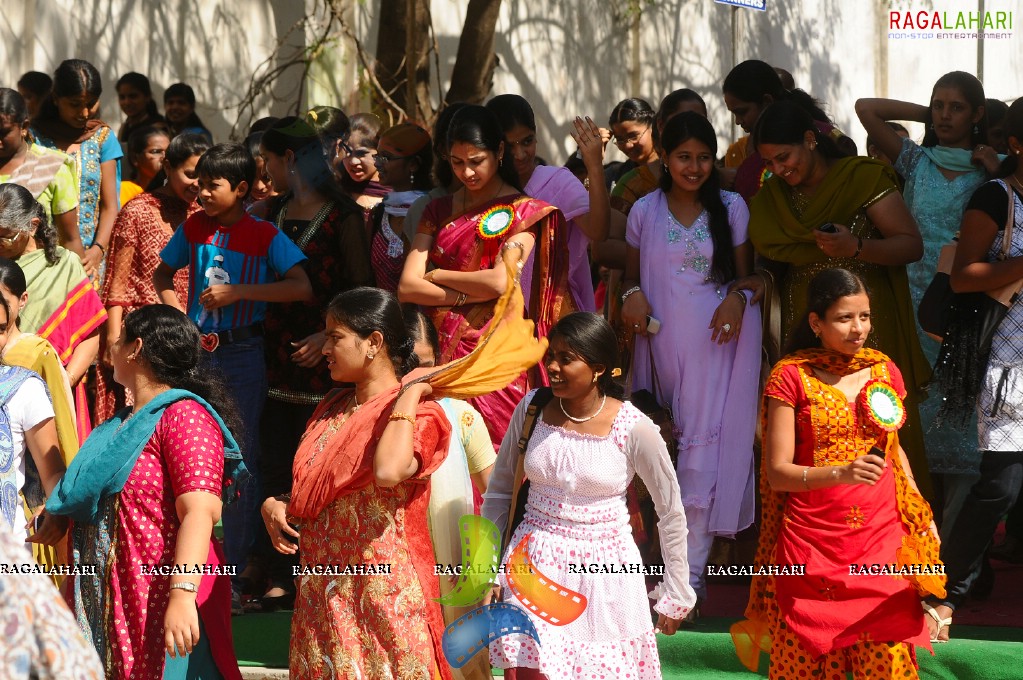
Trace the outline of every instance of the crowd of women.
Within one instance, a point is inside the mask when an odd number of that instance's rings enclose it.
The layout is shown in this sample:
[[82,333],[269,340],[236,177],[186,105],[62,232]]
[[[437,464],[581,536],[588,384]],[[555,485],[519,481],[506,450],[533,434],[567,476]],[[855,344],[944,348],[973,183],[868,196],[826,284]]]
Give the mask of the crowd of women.
[[[799,567],[800,577],[769,570],[754,577],[745,619],[731,629],[739,658],[752,670],[767,651],[770,677],[916,677],[915,647],[946,641],[956,606],[986,587],[984,567],[996,525],[1015,505],[1023,475],[1023,311],[1011,304],[990,334],[990,352],[959,352],[920,330],[915,312],[938,268],[940,250],[959,236],[949,281],[957,293],[994,291],[1023,279],[1023,108],[986,99],[981,82],[960,71],[939,78],[927,104],[861,98],[855,110],[868,134],[867,158],[789,74],[758,60],[739,63],[724,80],[720,99],[747,136],[722,151],[703,95],[685,88],[666,94],[656,109],[638,97],[614,105],[605,128],[582,116],[568,130],[578,150],[561,166],[542,159],[533,108],[518,94],[444,107],[431,131],[409,121],[385,129],[377,116],[318,105],[302,116],[261,119],[241,144],[213,144],[184,82],[166,88],[162,116],[146,76],[128,72],[115,83],[124,120],[117,134],[97,117],[102,77],[90,63],[71,58],[49,75],[30,72],[0,96],[0,526],[34,547],[37,564],[80,567],[65,579],[53,571],[78,625],[61,612],[39,647],[26,632],[0,654],[4,678],[38,665],[62,669],[59,677],[238,677],[229,615],[292,608],[291,677],[489,678],[491,665],[513,678],[661,677],[655,632],[670,635],[699,616],[714,547],[758,528],[757,566]],[[536,633],[498,636],[484,653],[455,663],[444,644],[445,628],[470,611],[447,597],[457,586],[433,569],[462,559],[461,518],[474,513],[491,520],[506,540],[504,559],[521,559],[587,604],[568,624],[524,606],[516,578],[502,573],[483,602],[519,607]],[[625,568],[595,575],[577,565],[639,565],[663,565],[663,579]],[[917,143],[894,120],[923,122],[926,136]],[[4,560],[21,563],[32,557],[2,542]],[[860,573],[849,565],[886,564],[892,571]],[[41,612],[54,609],[52,593],[39,589]],[[628,160],[605,163],[612,141]],[[319,569],[360,564],[359,575]]]

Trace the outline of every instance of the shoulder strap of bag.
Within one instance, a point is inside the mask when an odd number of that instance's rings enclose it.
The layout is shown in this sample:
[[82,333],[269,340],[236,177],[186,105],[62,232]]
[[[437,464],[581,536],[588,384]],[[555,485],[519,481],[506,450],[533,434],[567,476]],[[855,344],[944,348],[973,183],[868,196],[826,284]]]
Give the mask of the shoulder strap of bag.
[[534,394],[529,404],[523,424],[522,432],[517,444],[518,452],[511,497],[504,538],[504,546],[507,547],[513,528],[513,519],[524,477],[524,459],[528,444],[542,410],[553,397],[552,389],[548,387],[541,387]]
[[1012,234],[1014,229],[1015,215],[1015,209],[1014,192],[1012,187],[1006,180],[1005,187],[1008,198],[1007,219],[1003,231],[1002,245],[999,259],[1004,260],[1008,258],[1011,246]]

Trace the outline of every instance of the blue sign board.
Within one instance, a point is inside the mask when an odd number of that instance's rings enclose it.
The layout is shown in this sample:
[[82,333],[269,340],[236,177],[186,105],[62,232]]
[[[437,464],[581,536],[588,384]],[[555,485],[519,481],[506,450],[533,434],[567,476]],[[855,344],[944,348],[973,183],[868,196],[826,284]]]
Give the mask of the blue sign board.
[[713,0],[719,4],[723,4],[738,7],[762,11],[766,11],[766,4],[767,0]]

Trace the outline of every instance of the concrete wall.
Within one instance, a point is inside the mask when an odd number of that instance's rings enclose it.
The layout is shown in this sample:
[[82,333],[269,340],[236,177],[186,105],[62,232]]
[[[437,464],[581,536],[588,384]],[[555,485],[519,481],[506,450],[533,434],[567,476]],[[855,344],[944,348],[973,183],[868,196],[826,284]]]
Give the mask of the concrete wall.
[[[790,70],[799,86],[823,100],[836,122],[862,146],[866,136],[854,115],[853,104],[858,97],[879,95],[926,103],[935,78],[950,70],[977,71],[976,40],[889,40],[887,15],[890,9],[930,9],[952,13],[977,9],[975,0],[768,0],[768,12],[732,8],[704,0],[641,0],[638,61],[633,58],[628,0],[504,0],[495,47],[500,61],[493,92],[517,92],[533,102],[541,135],[541,154],[558,163],[572,150],[568,131],[574,115],[582,114],[604,123],[616,101],[639,95],[654,104],[671,89],[688,86],[704,95],[722,145],[737,135],[721,98],[720,82],[736,61],[757,57]],[[239,113],[237,105],[252,73],[282,38],[297,49],[306,36],[290,30],[311,0],[8,0],[0,17],[0,83],[12,84],[21,72],[31,69],[50,71],[65,57],[80,56],[94,62],[104,76],[103,115],[115,126],[122,121],[112,86],[119,74],[132,69],[149,74],[160,98],[164,86],[181,79],[194,85],[200,101],[199,114],[219,139],[226,138]],[[342,39],[321,54],[308,79],[303,103],[337,104],[351,111],[365,103],[356,58]],[[987,11],[1015,11],[1014,37],[984,45],[984,77],[988,95],[1009,101],[1023,93],[1023,9],[1016,0],[984,0]],[[440,89],[446,90],[464,19],[466,0],[432,0],[433,25],[439,50]],[[376,47],[379,2],[351,2],[349,19],[371,55]],[[298,71],[294,71],[258,103],[259,114],[283,115],[296,106]]]
[[[118,108],[114,86],[119,75],[131,70],[149,75],[161,110],[163,89],[174,82],[185,81],[195,89],[198,101],[197,113],[217,139],[226,139],[237,117],[237,107],[251,74],[303,14],[303,0],[268,2],[261,0],[7,0],[0,16],[0,83],[12,87],[21,73],[31,69],[51,73],[64,58],[77,57],[93,62],[103,77],[102,116],[116,130],[124,118]],[[285,78],[274,94],[283,99],[294,99],[298,78]],[[301,32],[288,38],[291,43],[304,44],[305,38]],[[268,96],[258,105],[263,113],[268,109]]]

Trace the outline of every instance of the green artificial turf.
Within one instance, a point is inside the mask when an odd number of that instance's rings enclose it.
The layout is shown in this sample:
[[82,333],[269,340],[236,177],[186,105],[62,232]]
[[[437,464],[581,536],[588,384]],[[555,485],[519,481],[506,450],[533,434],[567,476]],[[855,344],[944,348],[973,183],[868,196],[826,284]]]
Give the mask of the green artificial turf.
[[[918,650],[921,679],[928,680],[1019,680],[1023,677],[1023,628],[954,626],[952,642],[935,646],[936,656],[932,657],[926,650]],[[664,680],[726,680],[763,677],[749,672],[740,664],[734,653],[728,629],[733,620],[722,618],[703,618],[695,627],[682,631],[671,637],[657,636]],[[290,612],[278,612],[269,614],[249,614],[233,618],[234,642],[240,666],[287,667],[290,629]],[[766,676],[766,655],[761,656],[761,670]]]

